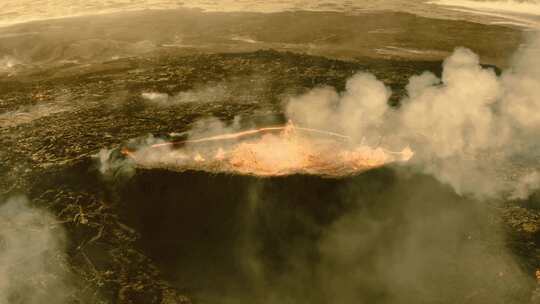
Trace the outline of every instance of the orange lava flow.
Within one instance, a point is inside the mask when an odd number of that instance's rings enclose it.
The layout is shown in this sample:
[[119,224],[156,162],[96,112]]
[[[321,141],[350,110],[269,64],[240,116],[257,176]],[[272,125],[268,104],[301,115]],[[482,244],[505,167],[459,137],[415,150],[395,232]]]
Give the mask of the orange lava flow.
[[[284,126],[267,127],[240,132],[184,141],[159,143],[145,146],[133,151],[125,149],[121,152],[134,161],[137,166],[145,168],[164,168],[177,171],[196,170],[231,173],[260,176],[278,176],[296,174],[309,174],[333,177],[347,176],[390,163],[407,161],[415,154],[408,147],[398,152],[393,152],[379,147],[374,148],[364,145],[352,145],[347,136],[327,131],[293,126],[292,122]],[[219,147],[215,145],[197,145],[206,142],[234,140]],[[314,133],[326,136],[317,139],[303,133]],[[179,148],[173,147],[179,144],[185,144]],[[261,135],[256,137],[247,137],[252,135]]]
[[225,140],[242,138],[242,137],[275,131],[282,131],[287,132],[296,131],[296,130],[322,134],[328,136],[332,136],[348,140],[350,139],[350,137],[337,133],[321,130],[309,128],[299,127],[295,126],[289,121],[286,125],[282,126],[277,126],[260,128],[234,133],[226,134],[203,138],[189,140],[168,142],[155,144],[150,147],[155,148],[174,145],[193,143],[200,143],[204,142]]

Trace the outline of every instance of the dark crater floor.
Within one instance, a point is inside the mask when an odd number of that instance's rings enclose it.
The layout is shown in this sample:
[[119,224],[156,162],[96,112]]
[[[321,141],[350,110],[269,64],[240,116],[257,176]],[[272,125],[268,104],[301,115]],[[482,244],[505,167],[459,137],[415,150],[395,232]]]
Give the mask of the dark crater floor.
[[502,229],[493,219],[497,211],[456,195],[451,190],[429,177],[416,174],[405,176],[393,169],[381,168],[357,176],[341,179],[330,179],[313,176],[296,176],[264,178],[194,172],[181,173],[157,170],[140,171],[118,191],[122,214],[128,224],[141,234],[140,247],[152,259],[169,282],[192,296],[195,302],[227,303],[247,303],[259,298],[264,303],[284,302],[297,303],[354,303],[358,301],[385,303],[456,303],[472,297],[474,303],[517,303],[528,300],[533,282],[523,276],[524,266],[505,251],[504,239],[492,233]]
[[[83,213],[87,223],[69,220],[66,224],[73,242],[70,251],[72,262],[82,274],[99,275],[102,296],[116,297],[115,289],[126,296],[115,301],[188,301],[178,294],[187,295],[193,303],[251,303],[255,298],[264,303],[355,303],[359,301],[382,303],[459,303],[472,298],[472,303],[523,303],[529,301],[535,285],[533,275],[536,260],[524,246],[536,246],[535,235],[513,228],[504,213],[512,210],[462,197],[429,176],[409,172],[407,168],[380,168],[355,176],[337,179],[298,175],[268,178],[188,171],[138,170],[130,178],[104,179],[91,160],[54,174],[49,171],[36,185],[37,203],[54,201],[50,208],[60,210],[60,219]],[[91,260],[91,269],[87,269],[87,258]],[[55,190],[52,185],[63,185]]]

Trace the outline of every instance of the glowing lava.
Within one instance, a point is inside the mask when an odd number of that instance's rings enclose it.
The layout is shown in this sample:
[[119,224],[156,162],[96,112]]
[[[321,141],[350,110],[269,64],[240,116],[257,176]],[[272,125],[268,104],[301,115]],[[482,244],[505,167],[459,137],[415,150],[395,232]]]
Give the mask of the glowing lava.
[[302,131],[322,134],[323,135],[331,136],[347,140],[350,140],[350,137],[337,133],[309,128],[298,127],[294,125],[290,120],[286,125],[282,126],[267,127],[248,130],[240,132],[220,135],[209,137],[204,138],[180,141],[167,142],[155,144],[150,147],[155,148],[176,145],[194,143],[201,143],[206,142],[227,140],[238,139],[249,136],[264,133],[268,133],[276,131],[282,131],[286,137],[290,133],[298,131]]
[[[408,147],[399,152],[392,152],[379,147],[374,148],[364,145],[351,145],[347,136],[327,131],[298,127],[289,122],[284,126],[267,127],[240,132],[184,141],[159,143],[142,147],[134,151],[124,149],[122,153],[132,159],[137,166],[147,168],[163,168],[180,171],[191,170],[200,170],[212,172],[223,172],[263,176],[275,176],[295,174],[309,174],[336,177],[349,175],[394,162],[406,162],[413,156],[412,150]],[[205,143],[223,141],[223,145],[218,147],[214,145],[201,145]],[[316,137],[310,135],[325,135]]]

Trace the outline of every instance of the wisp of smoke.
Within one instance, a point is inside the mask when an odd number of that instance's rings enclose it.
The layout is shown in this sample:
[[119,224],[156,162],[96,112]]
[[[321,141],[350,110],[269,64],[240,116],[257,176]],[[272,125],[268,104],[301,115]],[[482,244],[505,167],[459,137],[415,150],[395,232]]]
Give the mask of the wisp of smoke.
[[3,72],[7,72],[14,68],[17,65],[21,63],[20,61],[15,58],[14,57],[5,55],[1,58],[0,59],[0,73]]
[[0,258],[0,304],[19,303],[35,304],[44,302],[53,303],[65,303],[73,291],[68,282],[69,278],[67,270],[63,268],[65,255],[64,257],[65,236],[61,226],[54,223],[54,218],[47,212],[29,206],[27,200],[22,197],[15,197],[0,205]]
[[266,78],[254,76],[250,78],[230,79],[202,85],[197,85],[191,89],[179,92],[173,95],[157,92],[150,91],[141,93],[141,97],[148,103],[159,106],[179,106],[187,104],[200,103],[208,103],[229,101],[236,102],[254,102],[251,92],[259,90],[267,90]]

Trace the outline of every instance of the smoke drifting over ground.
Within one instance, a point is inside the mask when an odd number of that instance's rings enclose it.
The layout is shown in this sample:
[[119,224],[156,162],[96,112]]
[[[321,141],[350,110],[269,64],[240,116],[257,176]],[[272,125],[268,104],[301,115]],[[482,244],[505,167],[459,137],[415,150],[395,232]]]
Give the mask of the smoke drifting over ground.
[[10,199],[0,205],[0,224],[2,228],[0,234],[0,304],[6,304],[17,303],[34,304],[46,302],[51,303],[66,303],[73,292],[69,284],[69,270],[64,268],[65,263],[64,248],[65,242],[63,229],[49,213],[29,206],[25,198],[19,197]]
[[165,93],[149,92],[145,92],[141,94],[144,99],[152,103],[163,106],[177,106],[185,103],[202,102],[211,102],[222,101],[231,97],[232,92],[228,91],[226,85],[221,84],[210,86],[206,86],[189,91],[181,92],[174,96],[170,96]]
[[540,81],[540,66],[535,59],[538,55],[538,38],[517,54],[513,67],[498,77],[494,70],[480,66],[478,56],[468,49],[458,48],[443,64],[442,79],[428,72],[411,78],[407,89],[408,97],[402,100],[400,109],[392,109],[387,106],[389,94],[383,83],[366,74],[359,74],[348,81],[346,92],[339,94],[331,89],[319,89],[299,98],[292,99],[287,108],[288,117],[309,127],[316,127],[340,132],[357,140],[368,139],[372,142],[383,137],[383,145],[410,143],[416,153],[415,163],[422,171],[432,174],[441,181],[450,185],[460,194],[471,194],[481,197],[495,197],[513,192],[518,196],[524,196],[522,181],[527,181],[527,189],[534,190],[537,186],[530,181],[536,180],[527,176],[534,172],[520,172],[515,180],[505,180],[503,175],[514,170],[515,157],[534,159],[534,139],[540,130],[540,100],[537,86]]
[[156,92],[142,92],[141,97],[146,101],[151,104],[159,106],[181,106],[190,103],[204,103],[227,102],[241,103],[250,102],[255,102],[254,97],[254,91],[267,89],[267,80],[262,77],[253,76],[249,78],[235,78],[223,81],[215,82],[203,85],[198,85],[191,89],[180,92],[172,96],[166,93]]
[[2,56],[4,57],[0,58],[0,73],[10,72],[16,65],[20,64],[20,62],[16,59],[10,56]]

